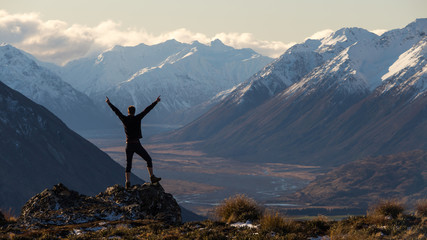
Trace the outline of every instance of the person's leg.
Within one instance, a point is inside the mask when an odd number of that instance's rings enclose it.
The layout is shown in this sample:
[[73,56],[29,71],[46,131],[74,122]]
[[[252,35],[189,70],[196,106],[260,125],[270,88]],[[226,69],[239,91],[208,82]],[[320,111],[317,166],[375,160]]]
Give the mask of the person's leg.
[[131,173],[129,172],[125,172],[125,178],[126,182],[130,182],[130,177]]
[[130,181],[130,176],[132,165],[132,160],[134,152],[132,145],[128,144],[126,146],[126,163],[125,178],[126,182],[125,183],[125,187],[128,188],[131,186]]
[[153,170],[152,159],[150,155],[148,153],[142,146],[140,143],[139,145],[135,152],[144,159],[147,163],[147,169],[149,173],[151,182],[153,183],[157,182],[161,180],[161,178],[158,178],[154,175]]

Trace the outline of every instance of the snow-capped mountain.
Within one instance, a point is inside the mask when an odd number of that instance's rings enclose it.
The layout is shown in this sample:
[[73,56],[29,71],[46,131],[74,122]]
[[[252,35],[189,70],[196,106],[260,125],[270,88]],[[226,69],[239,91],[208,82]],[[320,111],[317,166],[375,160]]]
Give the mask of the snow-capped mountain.
[[3,43],[0,47],[0,80],[13,89],[18,91],[34,101],[44,106],[62,119],[66,124],[72,128],[77,129],[91,128],[97,126],[103,125],[107,126],[109,121],[96,121],[102,119],[103,113],[96,108],[92,100],[84,94],[76,90],[69,84],[62,80],[58,75],[44,67],[39,66],[36,61],[27,54],[9,45]]
[[221,41],[216,40],[207,45],[202,44],[196,41],[191,44],[180,43],[175,40],[171,40],[160,44],[149,46],[143,44],[133,47],[116,47],[101,54],[97,58],[76,60],[63,67],[58,73],[69,83],[77,89],[87,94],[96,102],[105,106],[104,100],[106,95],[123,111],[132,104],[141,110],[161,95],[163,100],[148,117],[160,121],[170,121],[171,115],[191,108],[210,99],[220,92],[228,89],[240,83],[269,63],[272,59],[260,55],[249,49],[235,49],[225,45]]
[[100,54],[96,57],[79,59],[71,62],[59,69],[59,73],[63,79],[69,83],[74,87],[90,96],[99,93],[103,93],[129,79],[136,73],[143,69],[150,69],[158,66],[170,56],[180,51],[185,45],[174,40],[171,40],[161,44],[150,46],[143,44],[138,45],[134,47],[129,47],[117,46]]
[[[95,195],[107,187],[122,182],[124,169],[98,148],[71,130],[58,118],[42,106],[33,102],[20,93],[0,82],[0,193],[0,209],[12,209],[18,214],[24,203],[36,193],[61,182],[85,194]],[[133,179],[143,182],[133,175]]]
[[416,148],[427,149],[426,137],[425,133],[427,124],[426,63],[425,57],[426,45],[427,19],[418,19],[402,29],[392,30],[379,36],[359,28],[347,28],[341,29],[320,40],[308,40],[289,49],[278,59],[240,85],[222,101],[197,120],[166,137],[170,140],[204,140],[199,144],[206,152],[250,160],[261,161],[265,159],[298,163],[337,164],[371,154],[384,154],[411,150]]

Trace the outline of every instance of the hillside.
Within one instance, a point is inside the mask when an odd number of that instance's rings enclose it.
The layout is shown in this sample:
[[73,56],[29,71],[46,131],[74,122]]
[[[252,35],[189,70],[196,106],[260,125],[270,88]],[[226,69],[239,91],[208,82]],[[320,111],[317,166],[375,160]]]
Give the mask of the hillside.
[[0,44],[0,80],[9,87],[21,93],[33,101],[44,106],[57,116],[71,128],[75,130],[101,128],[105,128],[113,126],[113,122],[106,119],[107,114],[97,107],[90,98],[67,83],[52,71],[40,65],[34,57],[10,45],[4,44]]
[[[85,194],[96,194],[107,187],[124,181],[124,169],[98,148],[71,130],[58,118],[45,108],[33,102],[21,94],[13,90],[0,81],[0,137],[0,193],[0,209],[7,209],[12,208],[17,214],[28,199],[42,190],[60,182]],[[139,178],[133,175],[134,182],[143,182]]]
[[288,198],[301,203],[308,203],[315,206],[346,206],[366,208],[382,199],[398,199],[405,202],[409,205],[413,204],[419,199],[424,199],[427,195],[427,152],[418,150],[409,152],[392,155],[375,157],[369,157],[349,163],[334,169],[316,179],[306,187]]

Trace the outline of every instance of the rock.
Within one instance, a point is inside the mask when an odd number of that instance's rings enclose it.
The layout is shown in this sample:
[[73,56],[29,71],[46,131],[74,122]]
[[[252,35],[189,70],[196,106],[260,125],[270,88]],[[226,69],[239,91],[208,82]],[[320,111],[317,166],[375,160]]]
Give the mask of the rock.
[[181,223],[181,211],[179,206],[171,194],[165,193],[160,184],[146,184],[142,185],[136,185],[128,189],[118,185],[113,186],[108,188],[103,192],[93,197],[80,194],[76,191],[70,190],[62,184],[57,184],[51,189],[47,189],[31,198],[23,207],[17,223],[27,226],[48,225],[59,225],[76,224],[102,220],[112,221],[115,220],[129,220],[152,219],[161,221],[168,224],[174,224]]

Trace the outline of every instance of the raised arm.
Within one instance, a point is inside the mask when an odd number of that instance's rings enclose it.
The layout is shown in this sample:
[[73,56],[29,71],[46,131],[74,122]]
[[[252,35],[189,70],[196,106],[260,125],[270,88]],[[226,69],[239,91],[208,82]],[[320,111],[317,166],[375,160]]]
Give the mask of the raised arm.
[[125,116],[120,112],[120,110],[111,103],[108,97],[106,97],[106,100],[105,100],[109,106],[113,111],[121,120],[124,119]]
[[157,104],[157,103],[161,101],[160,96],[158,96],[158,98],[151,104],[144,109],[144,111],[143,111],[137,115],[137,116],[141,118],[145,117],[145,115],[149,113]]

